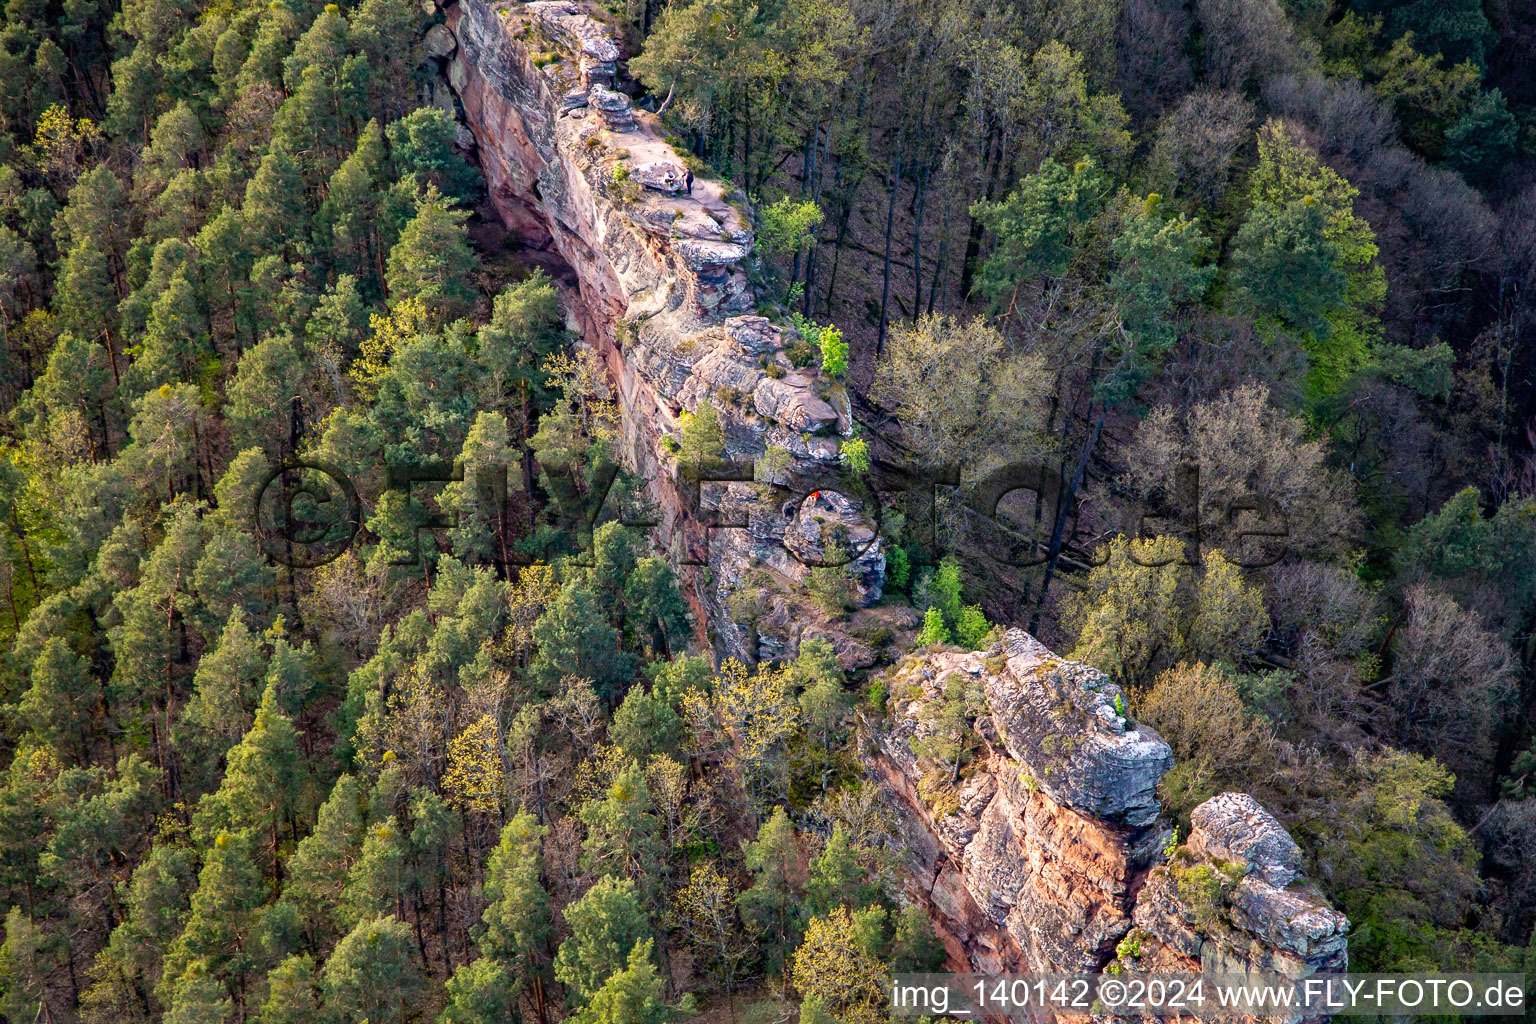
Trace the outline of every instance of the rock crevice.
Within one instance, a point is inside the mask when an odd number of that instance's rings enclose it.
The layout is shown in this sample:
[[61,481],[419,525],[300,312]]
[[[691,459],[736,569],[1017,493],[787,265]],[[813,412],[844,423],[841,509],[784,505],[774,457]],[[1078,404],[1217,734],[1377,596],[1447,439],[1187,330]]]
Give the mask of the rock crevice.
[[[446,76],[459,101],[494,206],[504,223],[528,245],[556,252],[574,271],[579,293],[571,304],[583,339],[603,360],[618,388],[624,462],[644,481],[660,514],[657,537],[684,567],[692,598],[717,652],[752,660],[765,645],[727,612],[730,595],[761,573],[784,595],[795,595],[832,545],[856,555],[850,572],[855,603],[867,606],[879,598],[885,556],[861,509],[854,507],[815,544],[816,554],[788,556],[782,540],[798,519],[775,502],[754,501],[748,484],[705,486],[702,510],[670,452],[681,414],[712,403],[722,424],[727,457],[748,464],[774,451],[776,484],[826,479],[839,464],[841,444],[852,432],[843,387],[806,364],[807,347],[794,331],[755,314],[757,296],[751,282],[753,232],[744,197],[726,183],[692,175],[686,159],[666,141],[654,114],[636,107],[624,90],[621,48],[600,10],[567,0],[533,0],[494,7],[480,0],[457,0],[444,8],[452,38]],[[739,519],[713,515],[710,504],[735,503]],[[864,531],[868,542],[854,547],[843,540]]]

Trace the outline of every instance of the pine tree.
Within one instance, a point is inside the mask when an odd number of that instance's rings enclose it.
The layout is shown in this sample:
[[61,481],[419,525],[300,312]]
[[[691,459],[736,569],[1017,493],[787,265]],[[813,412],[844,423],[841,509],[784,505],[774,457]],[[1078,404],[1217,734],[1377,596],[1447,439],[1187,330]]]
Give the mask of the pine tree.
[[167,953],[157,994],[173,1013],[179,1004],[206,1004],[207,986],[201,981],[205,976],[217,979],[228,996],[242,995],[256,965],[251,940],[257,911],[269,893],[253,853],[259,840],[245,832],[219,832],[209,845],[185,926]]
[[484,956],[511,965],[521,977],[532,973],[543,953],[550,931],[549,897],[542,883],[542,842],[548,830],[537,824],[533,814],[520,810],[502,829],[499,843],[488,857],[484,892],[489,903],[482,916],[484,930],[477,941]]
[[609,739],[618,745],[626,757],[642,764],[654,754],[671,754],[677,752],[683,739],[683,726],[670,702],[658,691],[636,684],[630,688],[624,700],[616,710],[609,728]]
[[309,956],[296,954],[286,958],[267,974],[267,997],[260,1010],[261,1024],[320,1024],[322,1015],[313,961]]
[[662,866],[662,850],[659,838],[660,822],[650,808],[650,798],[642,773],[637,765],[632,763],[619,773],[603,797],[588,801],[578,810],[578,816],[589,830],[582,849],[582,865],[585,870],[595,873],[608,871],[635,881],[643,895],[652,897]]
[[625,620],[646,648],[669,655],[686,644],[692,623],[688,606],[679,588],[676,574],[664,559],[649,555],[639,560],[624,583]]
[[[247,242],[253,252],[271,254],[281,253],[291,258],[301,254],[304,231],[308,218],[304,205],[305,189],[300,169],[292,156],[282,149],[275,149],[262,158],[257,170],[247,185],[242,210]],[[255,325],[258,331],[269,326],[259,321]]]
[[421,983],[420,972],[414,957],[414,941],[406,923],[391,917],[374,917],[359,922],[335,947],[322,970],[321,983],[325,1007],[330,1019],[342,1024],[398,1024],[405,1020]]
[[867,880],[867,873],[841,824],[837,823],[820,855],[812,860],[806,887],[805,907],[811,915],[827,913],[837,907],[856,909],[866,904],[874,894]]
[[191,849],[156,841],[135,868],[126,890],[121,922],[112,932],[107,947],[98,954],[94,971],[96,982],[82,999],[82,1016],[92,1024],[112,1024],[136,1006],[147,1021],[151,1007],[150,995],[161,978],[164,955],[183,927],[197,879]]
[[634,658],[619,649],[618,632],[604,622],[593,593],[579,581],[573,580],[567,584],[539,617],[532,629],[532,637],[538,647],[529,670],[531,677],[547,690],[552,690],[561,678],[572,675],[590,679],[603,697],[612,699],[633,674]]
[[790,681],[800,692],[799,700],[802,720],[810,727],[820,730],[823,745],[829,745],[833,729],[840,724],[852,701],[844,689],[844,676],[831,644],[823,638],[814,637],[803,640],[790,672]]
[[448,1000],[438,1020],[442,1024],[499,1024],[516,1019],[519,983],[502,962],[486,957],[482,957],[458,967],[445,985]]
[[360,853],[364,830],[358,784],[352,775],[343,775],[338,779],[325,803],[321,805],[315,830],[299,842],[287,866],[288,878],[283,890],[283,899],[294,903],[300,914],[303,926],[312,937],[317,948],[324,948],[342,932],[341,900],[350,872]]
[[744,921],[760,935],[771,939],[771,954],[780,965],[795,944],[799,929],[800,907],[804,892],[799,869],[800,852],[794,826],[782,806],[778,806],[759,827],[755,841],[743,842],[745,864],[753,876],[753,884],[741,893],[738,900]]
[[46,938],[35,923],[17,907],[12,907],[5,919],[5,940],[0,945],[0,1014],[10,1021],[30,1021],[50,1016],[44,1005],[48,966],[42,950]]
[[17,706],[17,711],[28,726],[39,738],[62,752],[72,752],[80,763],[88,762],[93,721],[103,697],[101,688],[86,665],[61,638],[53,637],[48,639],[31,672],[31,685]]
[[584,1003],[594,995],[605,980],[625,967],[634,949],[644,944],[648,953],[651,926],[643,909],[634,881],[605,874],[578,900],[568,906],[563,913],[572,933],[561,946],[555,962],[555,975],[568,989],[577,1005]]
[[232,612],[215,645],[207,650],[199,661],[193,682],[193,693],[183,709],[175,736],[178,747],[184,752],[187,768],[202,791],[210,785],[217,760],[242,738],[252,722],[266,666],[266,659],[255,636],[247,624],[245,613],[237,608]]
[[693,413],[682,413],[679,419],[681,430],[678,454],[680,465],[696,472],[717,462],[725,453],[724,436],[717,412],[712,401],[705,398]]
[[267,685],[249,730],[237,745],[229,751],[225,776],[219,790],[201,800],[193,821],[194,833],[205,839],[225,830],[246,829],[271,837],[267,860],[275,877],[278,870],[279,830],[297,811],[307,776],[298,733],[290,720],[281,713],[275,688]]
[[681,1015],[677,1009],[664,1002],[663,982],[652,961],[653,940],[648,938],[635,944],[622,969],[610,975],[592,995],[587,1005],[577,1010],[571,1017],[578,1024],[665,1024]]
[[401,905],[406,885],[405,849],[397,819],[392,816],[365,831],[360,855],[351,870],[341,896],[344,920],[349,922],[364,921],[398,909]]
[[420,187],[430,187],[446,198],[464,207],[472,206],[483,190],[483,177],[460,156],[456,149],[458,125],[448,112],[436,107],[420,107],[389,125],[386,132],[395,166],[401,178],[414,178]]
[[466,315],[472,310],[476,296],[469,283],[478,267],[478,260],[471,248],[464,224],[468,213],[455,209],[435,189],[429,187],[417,204],[415,215],[404,228],[387,258],[386,285],[392,303],[414,300],[422,302],[437,323],[447,323]]

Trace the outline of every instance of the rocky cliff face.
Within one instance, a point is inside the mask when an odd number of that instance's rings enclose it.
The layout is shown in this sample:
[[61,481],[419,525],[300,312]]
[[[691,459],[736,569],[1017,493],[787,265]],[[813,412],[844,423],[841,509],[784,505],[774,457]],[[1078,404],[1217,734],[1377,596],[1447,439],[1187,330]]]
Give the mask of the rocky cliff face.
[[[499,214],[529,244],[558,254],[579,281],[571,312],[618,384],[626,461],[649,485],[662,515],[658,536],[680,563],[697,562],[689,583],[718,652],[742,657],[786,657],[804,635],[827,635],[849,666],[873,664],[876,653],[853,639],[856,624],[911,627],[911,612],[873,609],[830,631],[809,599],[811,570],[833,547],[855,552],[851,596],[864,607],[878,600],[884,565],[880,542],[858,502],[829,487],[851,425],[846,392],[802,363],[794,333],[754,313],[751,230],[742,198],[719,182],[693,178],[648,112],[636,109],[622,90],[621,51],[601,14],[569,0],[488,5],[480,0],[455,0],[429,51],[444,63]],[[1174,848],[1154,791],[1173,759],[1161,737],[1127,717],[1122,694],[1102,673],[1058,658],[1020,630],[990,652],[927,651],[892,669],[888,720],[868,729],[862,757],[904,821],[909,894],[929,909],[957,970],[1004,971],[1267,969],[1294,976],[1344,968],[1346,921],[1299,877],[1296,844],[1252,798],[1228,793],[1198,808],[1188,842]],[[667,451],[681,414],[714,404],[731,455],[776,489],[727,484],[716,503],[716,529]],[[958,680],[974,705],[981,748],[957,779],[945,777],[917,755],[933,717],[924,712]]]
[[[1173,764],[1169,747],[1154,731],[1129,719],[1120,689],[1096,670],[1058,658],[1023,631],[1013,629],[996,649],[983,652],[934,651],[910,657],[891,671],[887,721],[870,725],[863,755],[866,768],[883,782],[903,823],[910,895],[928,907],[945,940],[953,969],[984,971],[1095,971],[1113,964],[1129,971],[1266,970],[1294,977],[1345,969],[1347,921],[1299,876],[1300,851],[1280,824],[1247,795],[1223,794],[1195,810],[1189,840],[1175,847],[1155,795],[1155,784]],[[957,681],[972,700],[980,748],[954,782],[917,754],[936,719],[933,702],[955,698]]]
[[[457,96],[495,207],[509,228],[530,245],[551,250],[573,269],[580,290],[571,305],[585,341],[603,358],[619,390],[625,462],[646,482],[661,514],[658,536],[682,564],[695,563],[686,578],[719,652],[753,659],[765,640],[772,654],[791,646],[798,636],[762,635],[738,625],[728,610],[731,594],[745,587],[789,606],[805,600],[804,582],[816,564],[841,560],[829,548],[857,555],[851,567],[854,600],[864,606],[878,600],[885,562],[880,544],[858,504],[817,489],[834,475],[851,423],[847,392],[805,363],[806,348],[794,332],[754,314],[756,296],[749,280],[754,240],[743,198],[721,182],[693,177],[684,159],[661,136],[654,114],[635,108],[623,89],[620,49],[602,11],[565,0],[488,4],[479,0],[458,0],[444,9],[451,37],[434,46]],[[727,455],[741,464],[764,463],[757,476],[777,487],[767,492],[744,485],[704,485],[702,511],[667,448],[683,412],[696,412],[704,401],[715,405],[724,430]]]

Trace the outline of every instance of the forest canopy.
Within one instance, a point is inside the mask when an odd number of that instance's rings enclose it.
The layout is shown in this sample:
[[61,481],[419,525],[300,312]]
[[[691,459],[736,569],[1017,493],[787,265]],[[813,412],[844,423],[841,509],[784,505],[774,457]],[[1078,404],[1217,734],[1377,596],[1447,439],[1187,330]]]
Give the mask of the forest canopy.
[[[758,312],[792,337],[791,359],[851,423],[839,457],[860,478],[914,463],[957,465],[975,477],[1024,463],[1047,467],[1052,486],[983,518],[958,501],[892,509],[882,522],[881,627],[856,620],[860,582],[836,564],[809,570],[788,646],[752,662],[720,656],[720,624],[703,620],[697,572],[643,529],[657,498],[626,448],[627,398],[577,326],[572,270],[502,219],[442,41],[447,12],[415,0],[9,0],[0,47],[0,1019],[97,1024],[671,1023],[703,1010],[761,1022],[879,1024],[890,972],[939,969],[949,955],[923,909],[904,895],[901,830],[857,753],[891,706],[884,669],[914,650],[996,650],[1003,626],[1020,626],[1123,687],[1127,713],[1165,736],[1177,760],[1157,791],[1171,827],[1216,793],[1251,792],[1294,834],[1311,880],[1351,919],[1350,962],[1359,971],[1536,969],[1536,16],[1518,0],[618,0],[591,10],[625,44],[620,83],[659,122],[693,177],[719,179],[758,239],[747,268]],[[983,742],[978,695],[957,682],[931,703],[912,751],[932,807],[955,805]],[[345,503],[358,519],[330,561],[302,565],[251,527],[273,482],[313,515]],[[721,392],[678,416],[662,444],[678,466],[720,462],[748,396]],[[782,596],[765,570],[732,595],[730,627],[758,638]],[[349,492],[323,493],[325,467],[345,467]],[[615,203],[643,188],[623,174],[608,182]],[[788,452],[770,447],[757,469],[771,480]]]

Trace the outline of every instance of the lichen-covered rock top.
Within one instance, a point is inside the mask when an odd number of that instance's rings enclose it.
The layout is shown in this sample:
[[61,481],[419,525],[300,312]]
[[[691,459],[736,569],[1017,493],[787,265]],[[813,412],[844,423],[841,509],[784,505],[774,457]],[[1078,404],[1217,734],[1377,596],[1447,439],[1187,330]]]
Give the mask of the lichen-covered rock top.
[[1297,980],[1316,973],[1347,971],[1348,921],[1300,874],[1301,852],[1284,828],[1249,795],[1227,792],[1204,802],[1191,813],[1191,835],[1166,864],[1153,868],[1136,900],[1132,941],[1122,947],[1121,966],[1133,971],[1240,973],[1263,970]]
[[1250,795],[1241,793],[1223,793],[1203,803],[1192,812],[1189,846],[1211,858],[1235,862],[1246,866],[1270,885],[1283,888],[1300,874],[1302,858],[1301,850],[1283,826]]
[[993,719],[1009,754],[1029,770],[1037,783],[1058,802],[1071,809],[1133,826],[1153,822],[1161,810],[1154,791],[1158,781],[1172,766],[1172,751],[1155,731],[1126,717],[1125,698],[1120,688],[1099,671],[1083,664],[1060,660],[1022,630],[1013,629],[1005,636],[1006,670],[985,676],[986,695]]

